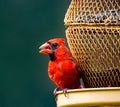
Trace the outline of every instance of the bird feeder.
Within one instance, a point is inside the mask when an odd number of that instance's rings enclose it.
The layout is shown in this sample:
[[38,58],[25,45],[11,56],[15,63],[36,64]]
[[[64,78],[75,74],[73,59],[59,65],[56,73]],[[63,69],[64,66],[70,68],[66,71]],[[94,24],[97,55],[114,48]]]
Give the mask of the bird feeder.
[[[73,97],[72,99],[76,98],[76,101],[73,101],[75,103],[79,104],[79,105],[87,103],[91,104],[91,99],[93,105],[91,106],[97,106],[96,100],[102,104],[106,102],[112,103],[112,102],[108,93],[113,92],[114,95],[112,97],[114,103],[114,99],[118,102],[120,102],[120,100],[117,95],[115,91],[120,91],[120,88],[116,87],[120,87],[120,0],[72,0],[70,4],[64,19],[65,25],[66,26],[67,26],[66,32],[66,36],[68,44],[72,54],[77,61],[80,66],[81,66],[83,74],[82,78],[84,82],[85,87],[90,89],[88,90],[86,89],[82,89],[78,91],[69,91],[69,95]],[[62,92],[58,93],[58,97],[57,104],[60,105],[60,106],[57,107],[67,107],[68,101],[71,105],[72,104],[75,106],[69,105],[68,107],[78,107],[73,104],[72,102],[71,100],[67,100],[67,98],[63,98]],[[107,87],[104,89],[97,89],[95,88],[100,88],[102,87]],[[109,87],[115,87],[117,88],[115,89]],[[95,94],[99,94],[99,98],[97,95]],[[61,103],[63,104],[62,106],[59,104]],[[65,101],[66,102],[61,102],[61,101]],[[90,95],[87,94],[92,94]],[[114,106],[115,102],[113,105]]]
[[67,27],[66,33],[66,37],[68,42],[69,47],[73,55],[76,59],[79,64],[82,68],[83,72],[83,79],[85,86],[85,87],[89,88],[104,87],[119,87],[120,85],[120,0],[72,0],[70,5],[65,16],[64,22]]

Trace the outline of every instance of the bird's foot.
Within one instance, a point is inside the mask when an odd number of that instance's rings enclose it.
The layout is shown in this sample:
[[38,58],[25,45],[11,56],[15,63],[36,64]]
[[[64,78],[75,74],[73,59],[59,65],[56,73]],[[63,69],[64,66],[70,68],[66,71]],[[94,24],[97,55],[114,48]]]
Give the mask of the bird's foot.
[[53,93],[56,98],[56,95],[57,91],[61,88],[58,87],[54,89]]
[[67,88],[64,88],[63,91],[65,97],[67,97]]
[[[57,90],[58,92],[60,88],[58,87],[54,89],[53,93],[56,98],[56,96]],[[67,88],[64,88],[63,91],[64,96],[67,97]]]

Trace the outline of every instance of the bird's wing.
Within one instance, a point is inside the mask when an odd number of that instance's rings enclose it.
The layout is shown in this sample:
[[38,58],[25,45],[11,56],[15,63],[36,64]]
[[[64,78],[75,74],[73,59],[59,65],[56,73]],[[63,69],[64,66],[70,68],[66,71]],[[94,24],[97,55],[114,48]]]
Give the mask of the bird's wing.
[[72,58],[68,58],[64,60],[59,63],[58,65],[60,69],[60,71],[61,71],[66,75],[74,75],[78,78],[82,77],[81,76],[81,73],[76,61]]

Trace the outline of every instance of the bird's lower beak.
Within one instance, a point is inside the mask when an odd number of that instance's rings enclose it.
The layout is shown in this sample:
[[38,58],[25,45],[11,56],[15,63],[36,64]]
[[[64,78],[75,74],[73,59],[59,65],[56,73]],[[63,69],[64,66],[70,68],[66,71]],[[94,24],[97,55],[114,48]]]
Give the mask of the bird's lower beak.
[[46,43],[45,43],[38,48],[40,49],[39,53],[46,54],[51,54],[52,53],[51,50],[50,44]]

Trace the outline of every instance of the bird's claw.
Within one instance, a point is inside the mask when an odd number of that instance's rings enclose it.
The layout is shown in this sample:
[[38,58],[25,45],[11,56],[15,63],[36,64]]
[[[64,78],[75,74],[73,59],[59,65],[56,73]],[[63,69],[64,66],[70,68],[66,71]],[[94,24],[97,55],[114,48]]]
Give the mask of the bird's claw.
[[58,87],[54,89],[53,93],[56,98],[56,95],[57,91],[61,88]]
[[65,97],[67,97],[67,88],[64,88],[63,91]]
[[[58,87],[54,89],[53,93],[56,98],[56,95],[57,91],[61,88]],[[63,91],[64,96],[67,97],[67,88],[64,88]]]

